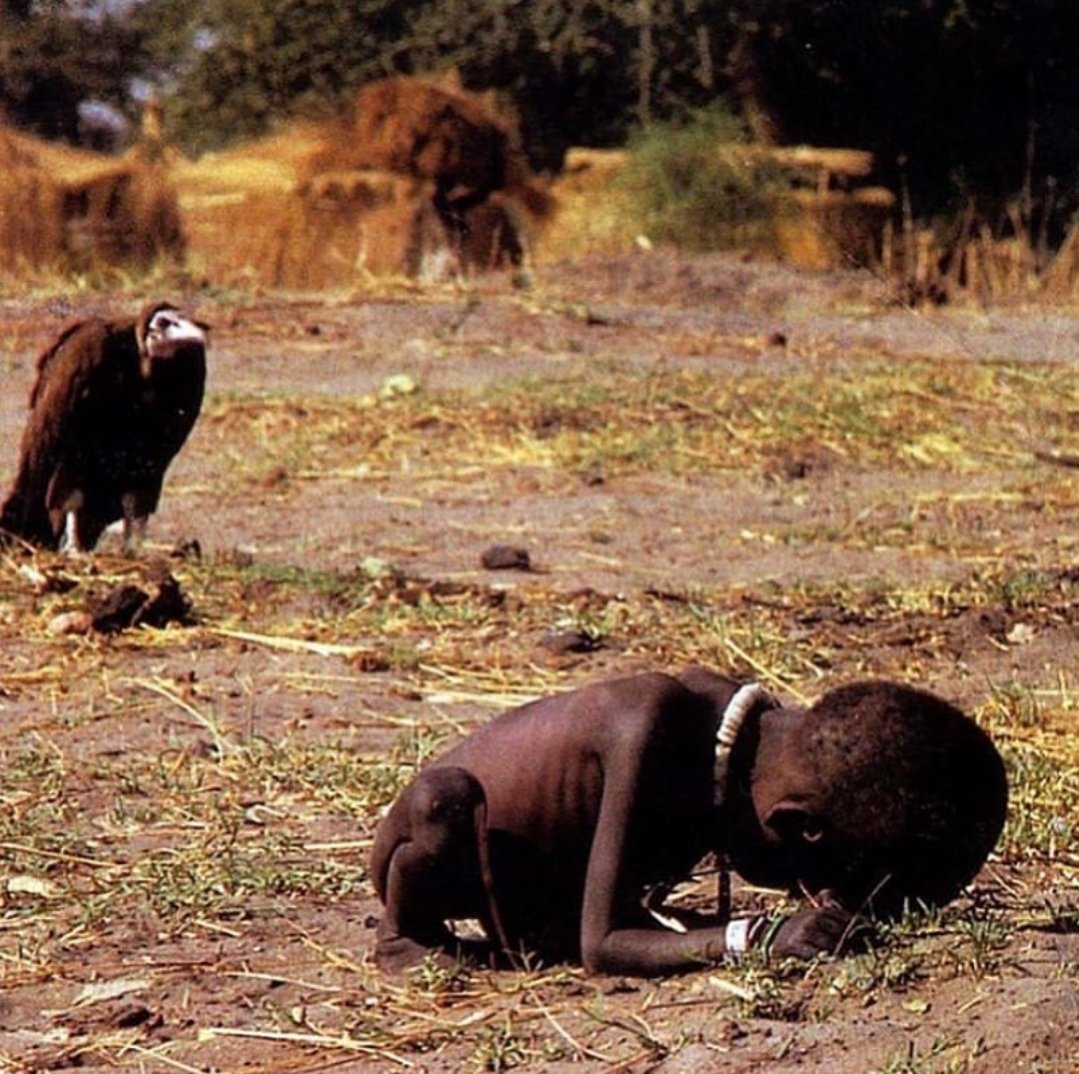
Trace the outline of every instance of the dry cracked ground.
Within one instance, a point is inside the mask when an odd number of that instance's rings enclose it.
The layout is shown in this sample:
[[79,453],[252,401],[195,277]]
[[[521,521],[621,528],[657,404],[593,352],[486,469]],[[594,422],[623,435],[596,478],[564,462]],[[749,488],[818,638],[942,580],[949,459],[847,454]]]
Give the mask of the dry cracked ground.
[[[547,266],[527,293],[497,278],[440,290],[387,285],[347,295],[299,296],[194,290],[184,300],[214,326],[208,399],[197,429],[173,469],[143,557],[120,559],[115,537],[78,562],[8,552],[0,570],[0,1070],[280,1071],[367,1070],[826,1071],[838,1074],[1061,1074],[1079,1069],[1079,828],[1076,509],[1079,502],[1079,316],[1063,309],[902,310],[869,275],[818,274],[722,257],[645,253]],[[741,964],[659,981],[588,978],[564,965],[501,973],[431,968],[407,982],[382,978],[369,962],[377,906],[364,866],[378,812],[423,760],[495,712],[534,695],[641,668],[676,669],[693,660],[762,680],[786,697],[813,697],[840,682],[875,674],[928,685],[965,707],[994,734],[1008,762],[1013,803],[1001,846],[968,894],[944,912],[903,921],[874,953],[809,966]],[[131,313],[147,293],[130,289],[0,297],[0,481],[10,480],[35,354],[68,315]],[[183,621],[107,633],[78,631],[79,613],[123,583],[149,588],[167,569],[190,605]],[[497,544],[526,551],[528,569],[484,567],[481,555]],[[776,895],[739,889],[741,904],[778,906]],[[690,881],[684,898],[707,898],[711,877]]]

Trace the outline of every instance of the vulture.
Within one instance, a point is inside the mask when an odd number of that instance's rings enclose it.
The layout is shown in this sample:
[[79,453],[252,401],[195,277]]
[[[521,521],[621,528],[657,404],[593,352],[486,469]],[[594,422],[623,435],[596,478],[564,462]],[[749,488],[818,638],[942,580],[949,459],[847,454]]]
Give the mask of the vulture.
[[205,386],[207,328],[168,303],[158,302],[146,306],[134,321],[118,323],[95,318],[74,323],[39,357],[14,485],[0,512],[0,529],[5,537],[20,539],[37,546],[74,553],[91,550],[107,526],[121,520],[125,550],[135,551],[144,537],[148,516],[156,510],[166,469],[189,435],[199,413]]

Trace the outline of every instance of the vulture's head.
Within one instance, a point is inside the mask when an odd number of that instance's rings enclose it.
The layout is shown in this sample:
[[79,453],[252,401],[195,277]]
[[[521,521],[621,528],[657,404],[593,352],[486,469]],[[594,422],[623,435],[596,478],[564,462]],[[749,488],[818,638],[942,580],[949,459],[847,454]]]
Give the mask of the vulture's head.
[[195,346],[204,347],[206,343],[208,326],[192,319],[175,306],[167,303],[156,303],[145,310],[139,318],[136,327],[139,349],[145,373],[155,360],[172,358],[177,352]]

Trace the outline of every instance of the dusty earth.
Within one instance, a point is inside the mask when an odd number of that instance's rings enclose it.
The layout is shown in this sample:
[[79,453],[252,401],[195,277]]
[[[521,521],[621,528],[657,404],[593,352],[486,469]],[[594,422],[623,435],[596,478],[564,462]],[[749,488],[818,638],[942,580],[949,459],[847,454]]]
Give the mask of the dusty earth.
[[[1079,842],[1075,588],[1078,315],[1050,310],[902,310],[872,277],[645,251],[545,267],[527,293],[498,278],[438,290],[389,285],[348,295],[287,296],[190,289],[184,300],[214,325],[209,394],[199,425],[172,471],[142,559],[120,560],[115,537],[78,563],[9,552],[0,571],[0,1070],[312,1071],[328,1069],[718,1071],[1061,1074],[1079,1069]],[[1013,781],[1013,814],[999,850],[970,893],[946,912],[905,922],[875,954],[810,967],[730,966],[664,981],[590,979],[568,966],[498,974],[474,968],[389,982],[368,964],[377,906],[363,867],[379,809],[424,758],[502,707],[539,693],[638,668],[678,668],[691,659],[764,679],[779,693],[810,697],[853,677],[876,673],[929,684],[967,708],[999,738]],[[147,294],[59,293],[1,298],[0,480],[10,480],[35,353],[67,315],[130,313]],[[104,636],[71,631],[70,616],[122,581],[144,584],[154,561],[163,559],[192,605],[186,622]],[[480,554],[496,543],[526,549],[532,570],[485,569]],[[742,904],[775,906],[775,896],[739,890]],[[707,875],[687,888],[688,900],[706,898]]]

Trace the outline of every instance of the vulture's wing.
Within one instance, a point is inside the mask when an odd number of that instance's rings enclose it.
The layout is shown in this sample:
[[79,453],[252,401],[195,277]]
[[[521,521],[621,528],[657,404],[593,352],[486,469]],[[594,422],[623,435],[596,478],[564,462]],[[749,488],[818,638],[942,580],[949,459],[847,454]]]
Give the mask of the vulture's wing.
[[[26,425],[23,433],[18,472],[11,492],[3,507],[0,527],[35,544],[56,547],[58,535],[54,533],[45,505],[46,491],[56,470],[72,452],[85,446],[86,438],[94,435],[95,422],[110,422],[116,393],[124,391],[132,376],[137,376],[137,354],[131,329],[96,320],[79,322],[65,329],[37,361],[37,379],[31,391]],[[122,338],[126,331],[131,342]]]

